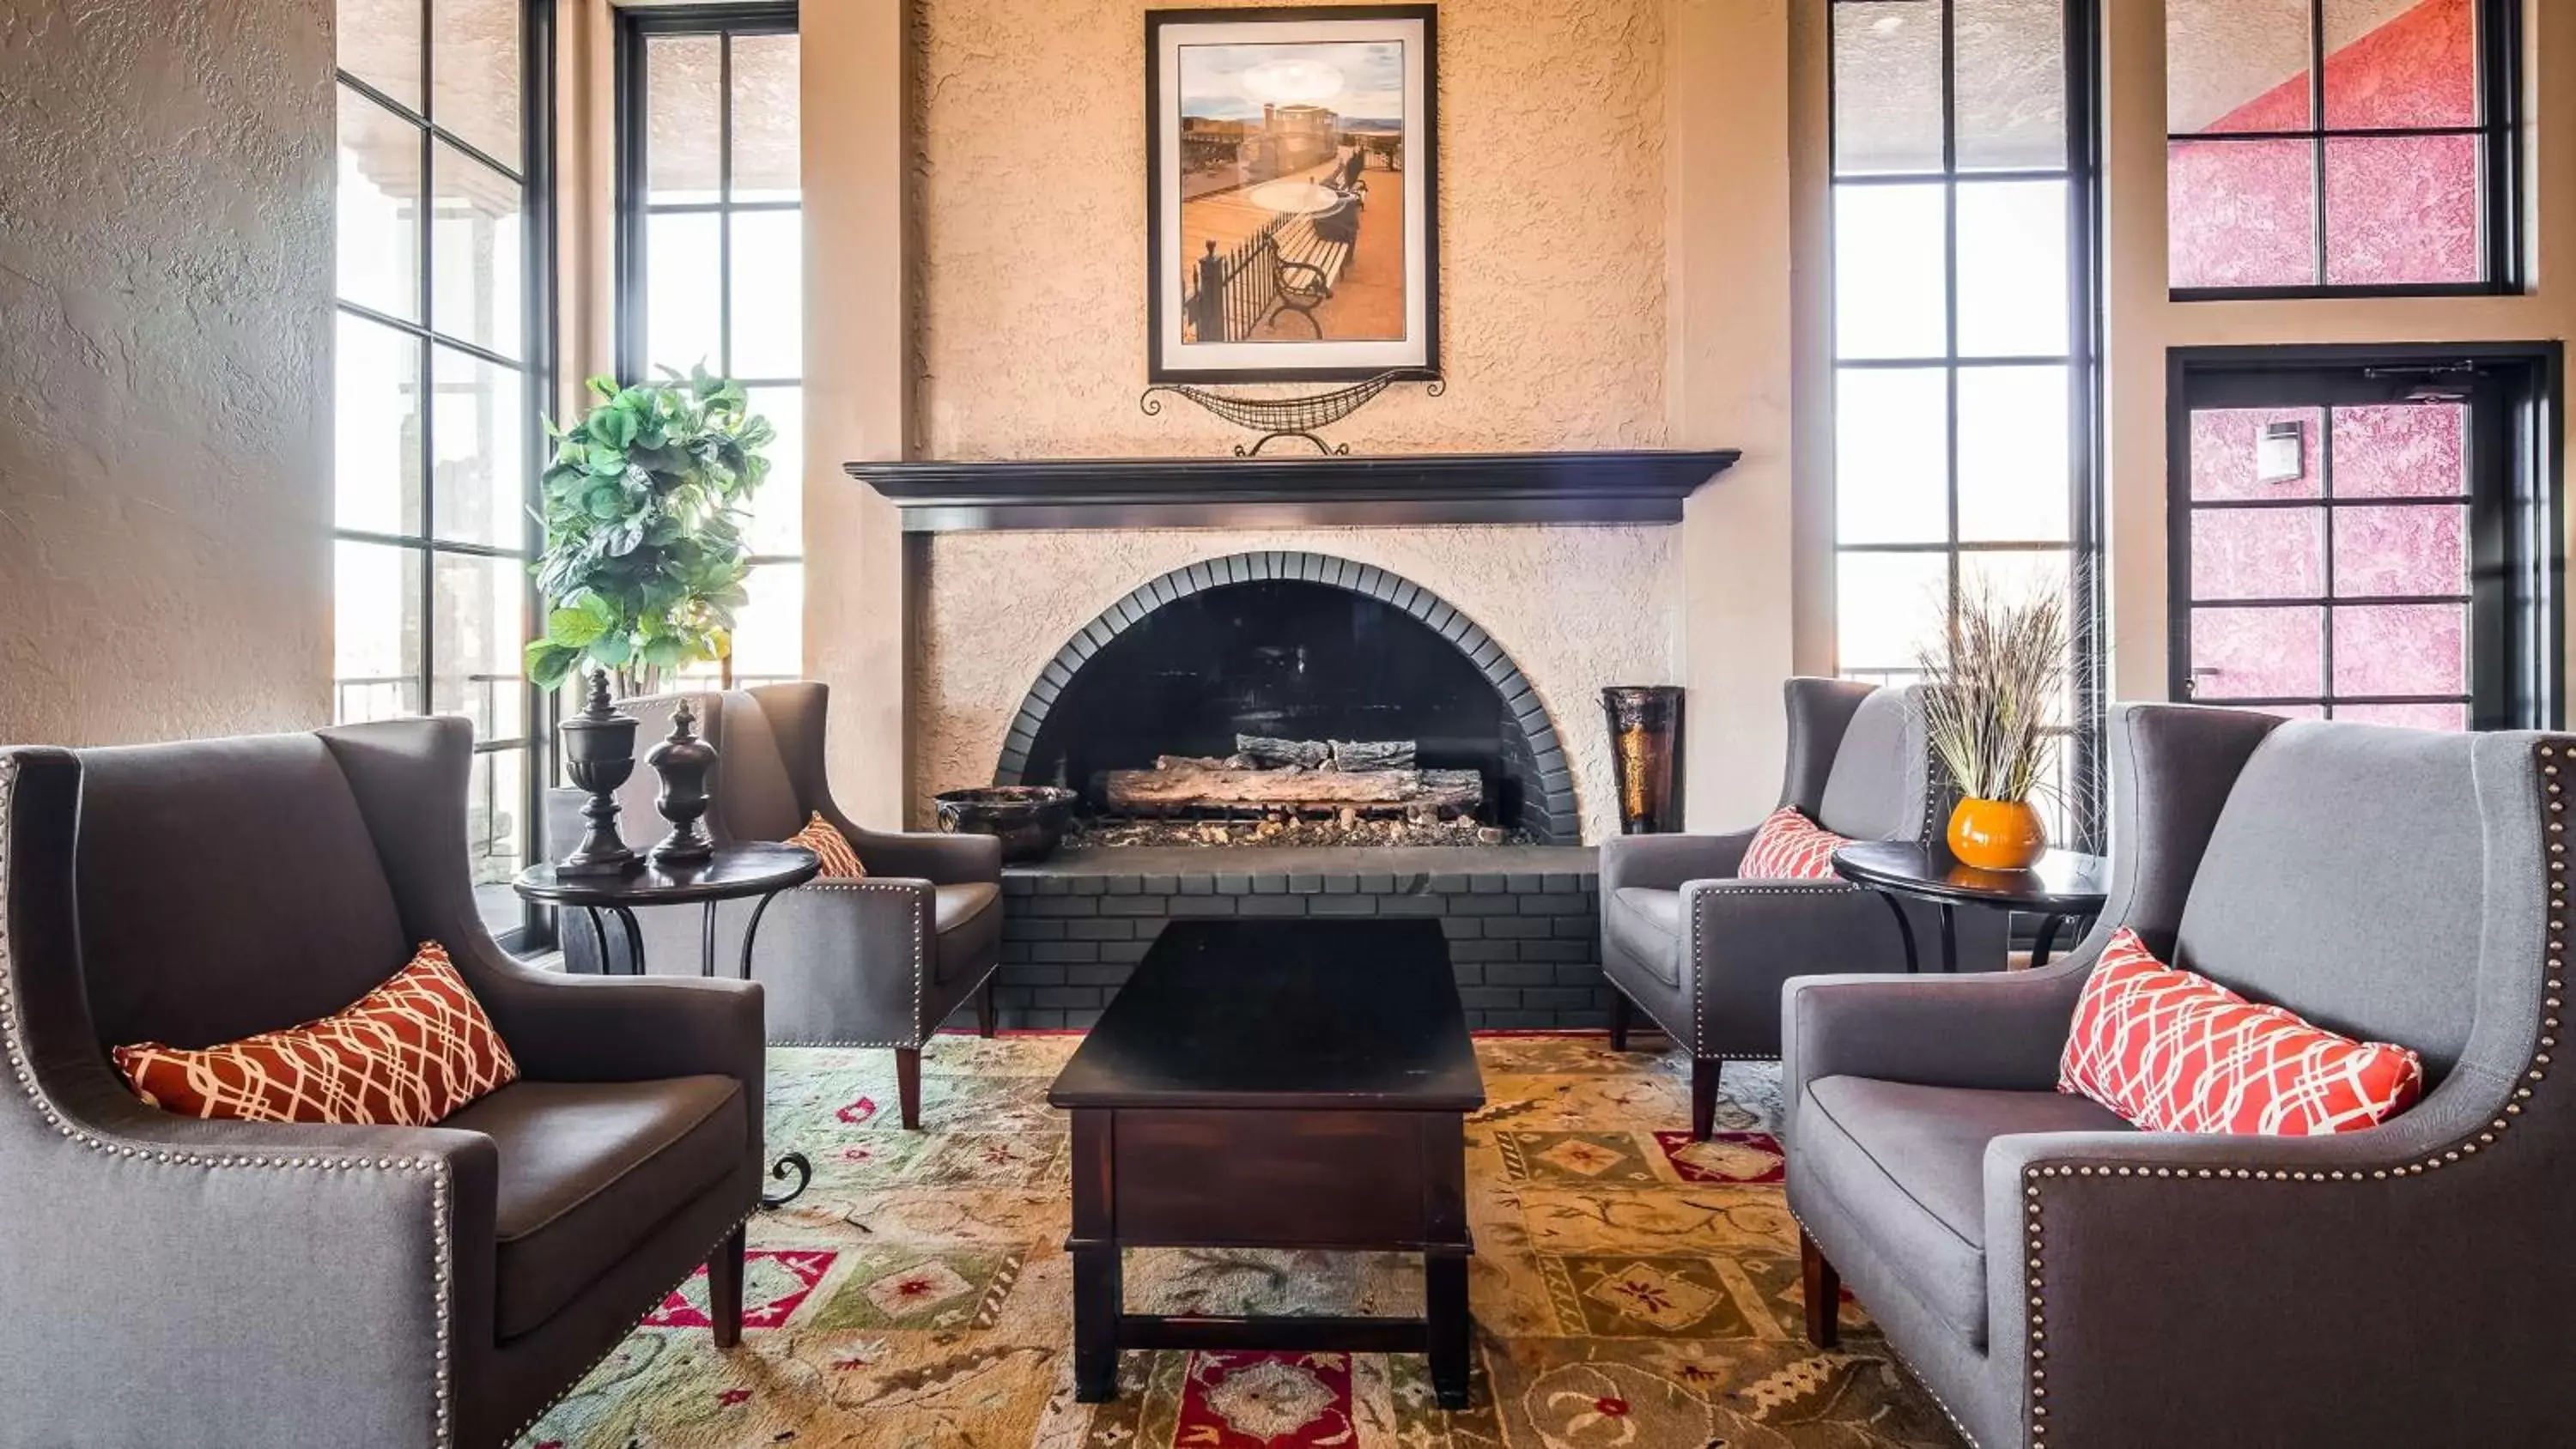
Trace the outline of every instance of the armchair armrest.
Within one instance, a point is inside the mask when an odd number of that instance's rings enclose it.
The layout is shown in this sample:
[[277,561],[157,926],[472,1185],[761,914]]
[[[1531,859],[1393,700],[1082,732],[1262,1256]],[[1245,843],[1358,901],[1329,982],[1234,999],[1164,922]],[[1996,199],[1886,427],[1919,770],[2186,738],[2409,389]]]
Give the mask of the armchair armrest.
[[988,835],[873,831],[842,821],[838,824],[872,877],[920,880],[939,885],[1000,882],[1001,848],[999,839]]
[[454,950],[458,963],[528,1079],[582,1082],[635,1081],[691,1075],[728,1075],[742,1082],[756,1111],[765,1076],[762,986],[754,982],[678,976],[610,977],[543,971],[515,961],[483,937]]
[[454,1426],[454,1365],[492,1343],[497,1149],[489,1137],[463,1131],[199,1120],[153,1111],[107,1083],[103,1069],[35,1087],[0,1116],[0,1242],[13,1300],[44,1311],[0,1328],[0,1402],[8,1402],[11,1437],[29,1442],[203,1442],[205,1405],[224,1405],[221,1436],[239,1443],[446,1443]]
[[1805,972],[1902,968],[1903,941],[1885,905],[1846,881],[1717,879],[1694,880],[1681,887],[1686,950],[1694,954],[1696,1050],[1703,1055],[1773,1057],[1784,984]]
[[2472,1421],[2491,1442],[2545,1442],[2564,1428],[2537,1429],[2545,1410],[2510,1386],[2565,1374],[2563,1343],[2546,1331],[2496,1334],[2493,1325],[2558,1322],[2570,1278],[2545,1144],[2494,1130],[2466,1096],[2498,1097],[2489,1084],[2445,1083],[2464,1088],[2371,1131],[2308,1137],[2085,1133],[2006,1136],[1989,1144],[1983,1167],[1992,1360],[2020,1388],[2025,1423],[2044,1423],[2068,1444],[2441,1442]]
[[797,1044],[912,1048],[919,1045],[947,1014],[960,983],[940,981],[934,886],[928,879],[873,875],[859,880],[817,880],[775,897],[760,927],[758,970],[771,985],[780,1021],[796,1023]]
[[1600,890],[1605,894],[1626,887],[1677,891],[1690,881],[1733,878],[1754,834],[1750,830],[1718,835],[1647,835],[1614,837],[1602,843],[1599,853]]
[[2088,949],[2036,972],[1923,975],[1800,976],[1787,982],[1781,995],[1784,1103],[1793,1115],[1806,1082],[1840,1074],[1927,1085],[2033,1091],[2052,1090],[2077,999],[2095,953]]

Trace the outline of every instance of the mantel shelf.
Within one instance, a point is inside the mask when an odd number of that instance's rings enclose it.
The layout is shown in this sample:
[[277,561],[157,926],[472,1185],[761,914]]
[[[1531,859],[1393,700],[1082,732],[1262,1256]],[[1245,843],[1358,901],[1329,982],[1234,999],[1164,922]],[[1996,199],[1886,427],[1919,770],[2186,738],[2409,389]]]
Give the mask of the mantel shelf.
[[1680,451],[1657,450],[1220,459],[1092,459],[971,462],[852,462],[845,471],[900,506],[905,532],[1200,526],[1328,526],[1481,523],[1663,524],[1681,521],[1685,499],[1738,460],[1736,450]]

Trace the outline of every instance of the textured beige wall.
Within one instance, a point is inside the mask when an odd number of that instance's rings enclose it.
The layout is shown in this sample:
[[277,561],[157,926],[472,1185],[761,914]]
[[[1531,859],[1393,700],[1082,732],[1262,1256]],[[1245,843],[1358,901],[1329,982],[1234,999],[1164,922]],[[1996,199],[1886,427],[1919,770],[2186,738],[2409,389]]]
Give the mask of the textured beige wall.
[[[1146,372],[1143,0],[921,0],[914,32],[917,78],[912,149],[921,250],[915,269],[916,442],[924,456],[952,459],[1220,453],[1243,435],[1181,403],[1150,419],[1136,407]],[[1664,0],[1443,0],[1438,32],[1444,398],[1400,387],[1333,430],[1357,452],[1454,451],[1658,446],[1663,443]]]
[[329,453],[333,33],[331,0],[217,0],[177,7],[13,0],[0,13],[0,455],[0,739],[89,743],[312,727],[329,721],[331,600]]
[[919,638],[913,672],[919,819],[929,791],[990,782],[1010,720],[1037,674],[1073,634],[1134,587],[1192,562],[1250,550],[1304,550],[1379,566],[1432,591],[1485,628],[1536,686],[1573,761],[1586,838],[1616,834],[1615,799],[1598,691],[1605,686],[1669,679],[1668,622],[1677,604],[1676,529],[1665,527],[1491,527],[988,533],[944,536],[916,603]]

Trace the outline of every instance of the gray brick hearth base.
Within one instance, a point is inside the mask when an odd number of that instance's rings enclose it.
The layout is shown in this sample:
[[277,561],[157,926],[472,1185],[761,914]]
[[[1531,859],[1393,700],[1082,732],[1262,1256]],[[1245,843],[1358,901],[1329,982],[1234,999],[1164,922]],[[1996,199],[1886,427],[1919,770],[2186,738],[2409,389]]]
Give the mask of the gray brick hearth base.
[[1606,1026],[1609,998],[1600,963],[1596,851],[1556,846],[1284,848],[1213,847],[1202,848],[1095,848],[1062,852],[1045,862],[1004,870],[1005,931],[997,999],[1003,1028],[1088,1027],[1170,920],[1207,917],[1304,918],[1431,917],[1441,921],[1471,1029]]

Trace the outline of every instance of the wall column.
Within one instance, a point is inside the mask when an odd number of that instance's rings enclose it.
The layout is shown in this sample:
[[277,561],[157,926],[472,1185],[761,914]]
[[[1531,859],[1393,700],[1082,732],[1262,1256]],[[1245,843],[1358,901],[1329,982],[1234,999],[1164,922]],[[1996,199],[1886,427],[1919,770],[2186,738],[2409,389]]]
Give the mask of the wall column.
[[805,625],[807,674],[833,687],[829,772],[840,806],[871,827],[894,828],[904,823],[906,741],[905,552],[894,507],[841,472],[848,460],[887,461],[907,457],[911,410],[907,135],[909,84],[908,7],[900,0],[844,0],[802,11],[801,101],[805,235],[805,535],[807,542]]

